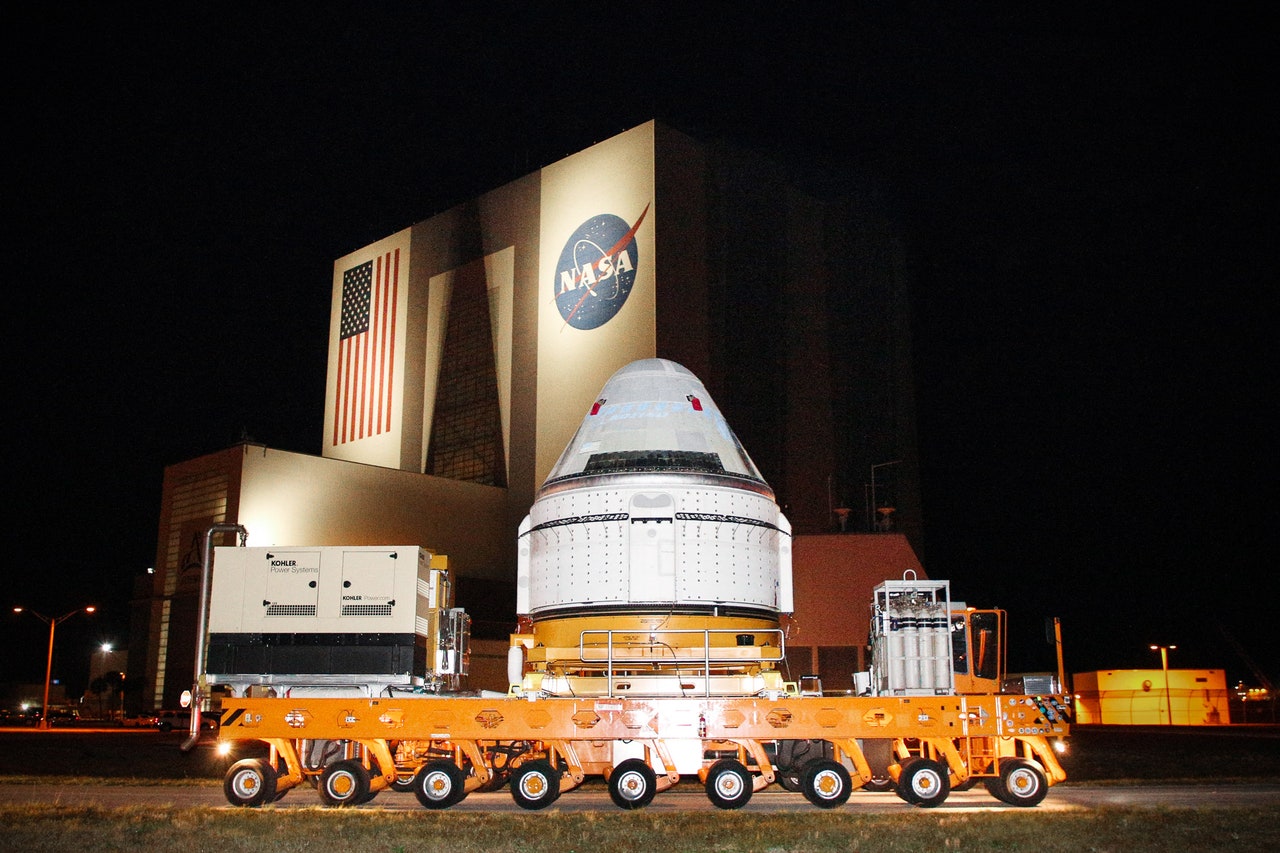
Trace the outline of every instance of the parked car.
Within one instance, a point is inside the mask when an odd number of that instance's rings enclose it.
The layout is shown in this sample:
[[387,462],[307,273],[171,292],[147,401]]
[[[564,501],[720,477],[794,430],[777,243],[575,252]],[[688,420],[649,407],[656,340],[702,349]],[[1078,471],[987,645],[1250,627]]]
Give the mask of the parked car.
[[[49,725],[54,727],[75,725],[79,722],[80,718],[79,712],[74,709],[70,708],[53,707],[48,709],[48,719]],[[41,712],[37,711],[34,718],[39,721],[41,716]]]
[[159,720],[157,715],[153,714],[136,714],[138,715],[127,716],[122,718],[121,723],[124,727],[155,728]]
[[[191,720],[191,709],[180,709],[178,710],[163,710],[158,712],[155,725],[162,732],[169,732],[174,730],[185,731],[190,730]],[[218,726],[217,718],[213,715],[201,713],[201,729],[211,731],[216,730]]]

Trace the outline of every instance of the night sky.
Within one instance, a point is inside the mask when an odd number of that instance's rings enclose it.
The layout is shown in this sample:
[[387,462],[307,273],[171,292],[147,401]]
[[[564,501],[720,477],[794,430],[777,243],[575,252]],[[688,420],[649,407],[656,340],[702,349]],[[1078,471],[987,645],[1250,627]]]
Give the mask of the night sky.
[[962,12],[947,4],[635,4],[611,13],[589,4],[525,4],[521,12],[457,11],[441,4],[206,4],[204,12],[156,15],[99,6],[32,10],[9,61],[7,354],[9,539],[1,569],[6,647],[0,678],[42,679],[45,626],[8,612],[18,602],[53,615],[95,602],[104,612],[60,627],[59,660],[83,661],[101,640],[126,641],[129,590],[154,559],[163,467],[230,446],[246,435],[279,449],[319,454],[333,259],[654,117],[703,140],[727,139],[823,174],[826,192],[875,174],[907,245],[915,337],[927,572],[953,580],[953,597],[1008,608],[1014,624],[1013,669],[1053,666],[1041,635],[1045,616],[1063,618],[1068,670],[1159,666],[1147,644],[1178,644],[1170,665],[1226,668],[1231,679],[1256,680],[1223,631],[1275,678],[1280,668],[1267,636],[1275,604],[1271,397],[1276,134],[1272,30],[1244,5],[1173,8]]

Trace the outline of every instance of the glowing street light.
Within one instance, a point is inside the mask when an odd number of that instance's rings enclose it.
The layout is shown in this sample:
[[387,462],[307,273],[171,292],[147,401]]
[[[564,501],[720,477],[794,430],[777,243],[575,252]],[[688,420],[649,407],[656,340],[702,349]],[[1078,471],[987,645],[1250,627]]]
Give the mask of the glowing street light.
[[44,687],[43,707],[40,728],[45,729],[51,728],[48,714],[55,630],[57,625],[82,612],[89,613],[95,612],[97,608],[93,606],[81,607],[55,618],[46,616],[36,611],[23,608],[19,606],[12,609],[16,613],[26,612],[49,625],[49,639],[46,675]]
[[1168,652],[1177,648],[1176,645],[1163,646],[1157,645],[1150,645],[1149,648],[1153,651],[1159,651],[1161,656],[1162,668],[1164,674],[1166,701],[1167,724],[1172,725],[1172,711],[1170,695],[1170,690],[1168,670]]

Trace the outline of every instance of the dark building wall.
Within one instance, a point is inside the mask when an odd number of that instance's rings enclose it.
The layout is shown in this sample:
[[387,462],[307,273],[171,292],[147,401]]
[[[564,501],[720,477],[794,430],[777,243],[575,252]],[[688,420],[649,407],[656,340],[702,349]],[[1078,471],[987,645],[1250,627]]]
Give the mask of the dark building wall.
[[797,534],[831,533],[840,529],[836,508],[848,508],[847,532],[870,532],[875,515],[870,506],[871,468],[876,465],[877,503],[894,506],[892,531],[905,533],[918,552],[923,548],[906,255],[905,246],[875,181],[828,188],[819,177],[723,142],[698,142],[667,130],[659,135],[657,162],[661,238],[657,354],[681,362],[701,377],[779,498]]

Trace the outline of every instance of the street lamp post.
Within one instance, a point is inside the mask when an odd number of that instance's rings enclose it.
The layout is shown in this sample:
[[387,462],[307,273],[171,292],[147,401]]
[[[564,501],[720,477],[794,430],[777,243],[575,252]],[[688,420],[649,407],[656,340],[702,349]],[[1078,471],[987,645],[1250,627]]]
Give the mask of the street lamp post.
[[49,637],[41,723],[39,728],[46,729],[51,728],[48,714],[55,631],[57,625],[82,612],[91,613],[97,611],[95,606],[84,606],[57,617],[49,617],[35,611],[19,607],[13,607],[15,613],[26,612],[39,619],[49,625]]
[[869,532],[875,532],[876,528],[875,523],[875,515],[878,509],[877,505],[877,494],[876,473],[878,469],[900,464],[904,460],[900,459],[881,463],[873,464],[870,469],[870,493],[868,513],[868,518]]
[[1160,652],[1165,685],[1165,690],[1167,721],[1167,725],[1172,725],[1172,711],[1170,693],[1168,662],[1168,652],[1178,647],[1175,645],[1164,646],[1156,645],[1149,645],[1151,650]]
[[[97,679],[101,680],[102,684],[106,684],[106,677],[108,659],[113,647],[111,643],[101,643],[100,650],[102,659],[96,675]],[[100,691],[98,694],[98,714],[102,715],[101,696]],[[91,682],[93,674],[91,671]]]

